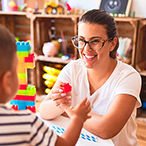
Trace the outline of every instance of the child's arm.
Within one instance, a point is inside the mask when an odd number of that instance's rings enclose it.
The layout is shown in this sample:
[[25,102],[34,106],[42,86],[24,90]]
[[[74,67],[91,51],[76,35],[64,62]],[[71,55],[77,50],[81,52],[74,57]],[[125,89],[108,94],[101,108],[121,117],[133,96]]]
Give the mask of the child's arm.
[[68,116],[71,118],[71,122],[69,126],[66,131],[65,131],[61,137],[58,137],[56,144],[56,146],[62,146],[60,145],[67,146],[74,146],[76,143],[80,135],[81,130],[83,126],[84,121],[87,121],[85,120],[91,117],[87,115],[89,114],[87,113],[89,113],[91,109],[90,107],[90,103],[87,99],[86,97],[82,102],[73,109],[71,109],[67,106],[63,104],[61,105],[60,105],[63,109],[66,113],[67,111]]

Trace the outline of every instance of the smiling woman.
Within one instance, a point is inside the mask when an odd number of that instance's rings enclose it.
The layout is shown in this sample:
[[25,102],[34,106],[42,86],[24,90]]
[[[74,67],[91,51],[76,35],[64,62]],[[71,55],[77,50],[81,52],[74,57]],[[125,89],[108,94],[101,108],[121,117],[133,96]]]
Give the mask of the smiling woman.
[[[136,109],[141,106],[141,103],[139,95],[141,87],[141,78],[138,72],[132,67],[120,61],[116,60],[116,53],[118,46],[118,41],[116,24],[113,17],[106,12],[106,11],[94,9],[87,12],[82,16],[79,22],[78,27],[78,35],[71,38],[73,44],[78,50],[81,57],[80,59],[72,61],[66,65],[60,73],[54,86],[51,91],[43,101],[40,105],[39,111],[42,118],[47,119],[52,119],[64,113],[64,111],[60,109],[58,105],[62,103],[66,104],[68,106],[74,107],[82,100],[87,97],[90,100],[91,112],[90,111],[91,118],[86,120],[83,127],[100,138],[107,139],[111,138],[115,146],[121,146],[128,145],[137,146],[138,142],[136,136],[136,122],[135,124]],[[59,86],[65,82],[71,84],[72,88],[72,91],[66,94],[62,93]],[[52,106],[53,108],[53,113],[52,110]]]

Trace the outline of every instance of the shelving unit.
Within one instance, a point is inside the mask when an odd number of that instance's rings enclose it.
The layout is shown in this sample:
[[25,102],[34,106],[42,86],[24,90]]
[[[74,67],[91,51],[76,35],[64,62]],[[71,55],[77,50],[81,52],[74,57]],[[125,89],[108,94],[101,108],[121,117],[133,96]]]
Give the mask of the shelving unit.
[[[145,42],[146,38],[146,19],[144,19],[140,21],[139,24],[138,36],[137,45],[136,59],[136,65],[135,67],[137,71],[139,71],[140,74],[142,78],[142,87],[140,95],[142,103],[145,102],[146,102],[146,40]],[[144,109],[141,107],[139,111],[139,115],[144,117],[145,116],[146,118],[146,109]]]
[[[68,62],[72,59],[70,59],[66,61],[61,59],[62,58],[54,57],[47,57],[43,56],[42,48],[44,43],[51,41],[51,36],[48,34],[53,31],[55,31],[52,33],[55,33],[55,38],[57,39],[61,38],[61,31],[63,32],[64,36],[64,37],[67,41],[67,54],[71,55],[69,56],[74,56],[74,59],[77,59],[77,50],[75,49],[74,48],[71,42],[71,37],[77,35],[77,24],[80,16],[78,15],[49,15],[35,14],[29,16],[31,23],[30,22],[31,28],[31,35],[33,50],[36,54],[37,55],[36,60],[36,67],[33,73],[32,83],[36,86],[37,92],[39,94],[43,93],[45,88],[42,77],[43,72],[42,69],[44,65],[48,65],[53,66],[58,63],[58,64],[62,64],[64,67]],[[65,52],[61,52],[59,53],[63,53]]]
[[139,22],[144,18],[128,18],[130,17],[123,18],[115,17],[115,20],[117,25],[118,33],[118,37],[126,38],[126,37],[131,39],[133,48],[132,51],[131,59],[130,64],[131,65],[134,67],[135,67],[136,61],[136,52],[138,51],[136,51],[138,47],[137,44],[138,36]]
[[145,42],[146,36],[146,19],[144,19],[140,21],[139,26],[138,34],[137,45],[137,49],[138,47],[136,54],[136,67],[135,65],[136,70],[138,70],[142,76],[146,76],[146,40]]
[[8,28],[15,36],[16,37],[20,38],[19,39],[24,41],[25,40],[29,40],[30,38],[30,20],[31,19],[27,18],[27,13],[23,12],[6,12],[0,11],[0,23]]
[[70,40],[72,36],[76,35],[77,33],[77,24],[79,17],[79,15],[46,15],[38,14],[30,16],[31,24],[31,34],[32,44],[34,52],[38,55],[42,55],[42,48],[44,43],[47,42],[51,41],[49,34],[50,31],[51,33],[54,28],[55,38],[57,39],[61,38],[60,30],[61,31],[62,29],[64,36],[64,37],[67,41],[67,53],[71,55],[74,55],[76,59],[77,53],[77,52],[73,47]]

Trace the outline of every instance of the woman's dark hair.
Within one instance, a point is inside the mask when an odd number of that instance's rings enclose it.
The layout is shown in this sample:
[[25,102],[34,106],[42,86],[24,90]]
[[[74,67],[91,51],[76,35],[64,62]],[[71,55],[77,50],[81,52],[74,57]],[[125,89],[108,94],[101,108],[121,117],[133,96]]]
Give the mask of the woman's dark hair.
[[[85,22],[97,24],[105,26],[105,27],[107,34],[108,38],[112,38],[117,37],[118,39],[117,35],[117,31],[116,22],[115,22],[113,17],[107,12],[103,10],[96,9],[92,9],[94,10],[87,11],[81,18],[79,22],[79,23],[81,22]],[[119,44],[119,41],[118,41],[113,51],[110,52],[110,57],[114,59],[116,58],[116,52],[118,48]]]

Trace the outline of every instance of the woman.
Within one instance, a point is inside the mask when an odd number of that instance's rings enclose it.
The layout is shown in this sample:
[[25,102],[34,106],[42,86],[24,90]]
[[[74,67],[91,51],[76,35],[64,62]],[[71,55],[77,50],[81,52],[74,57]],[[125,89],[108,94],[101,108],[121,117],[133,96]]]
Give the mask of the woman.
[[[72,41],[74,46],[78,49],[81,59],[76,60],[71,62],[65,66],[58,77],[58,79],[52,90],[49,94],[40,105],[40,114],[42,118],[49,119],[54,118],[64,113],[65,112],[58,107],[62,102],[68,105],[73,107],[83,99],[86,97],[90,100],[91,104],[91,118],[85,121],[84,128],[101,138],[106,139],[111,138],[115,145],[116,146],[137,146],[138,144],[136,136],[136,126],[135,121],[136,113],[136,109],[141,106],[141,102],[139,96],[141,88],[141,78],[137,71],[129,65],[125,64],[120,61],[116,60],[116,53],[118,46],[117,28],[113,17],[106,12],[102,10],[95,10],[95,9],[87,12],[82,16],[79,22],[78,31],[78,36],[72,37]],[[65,82],[69,82],[72,86],[72,91],[66,94],[61,92],[60,85]]]

